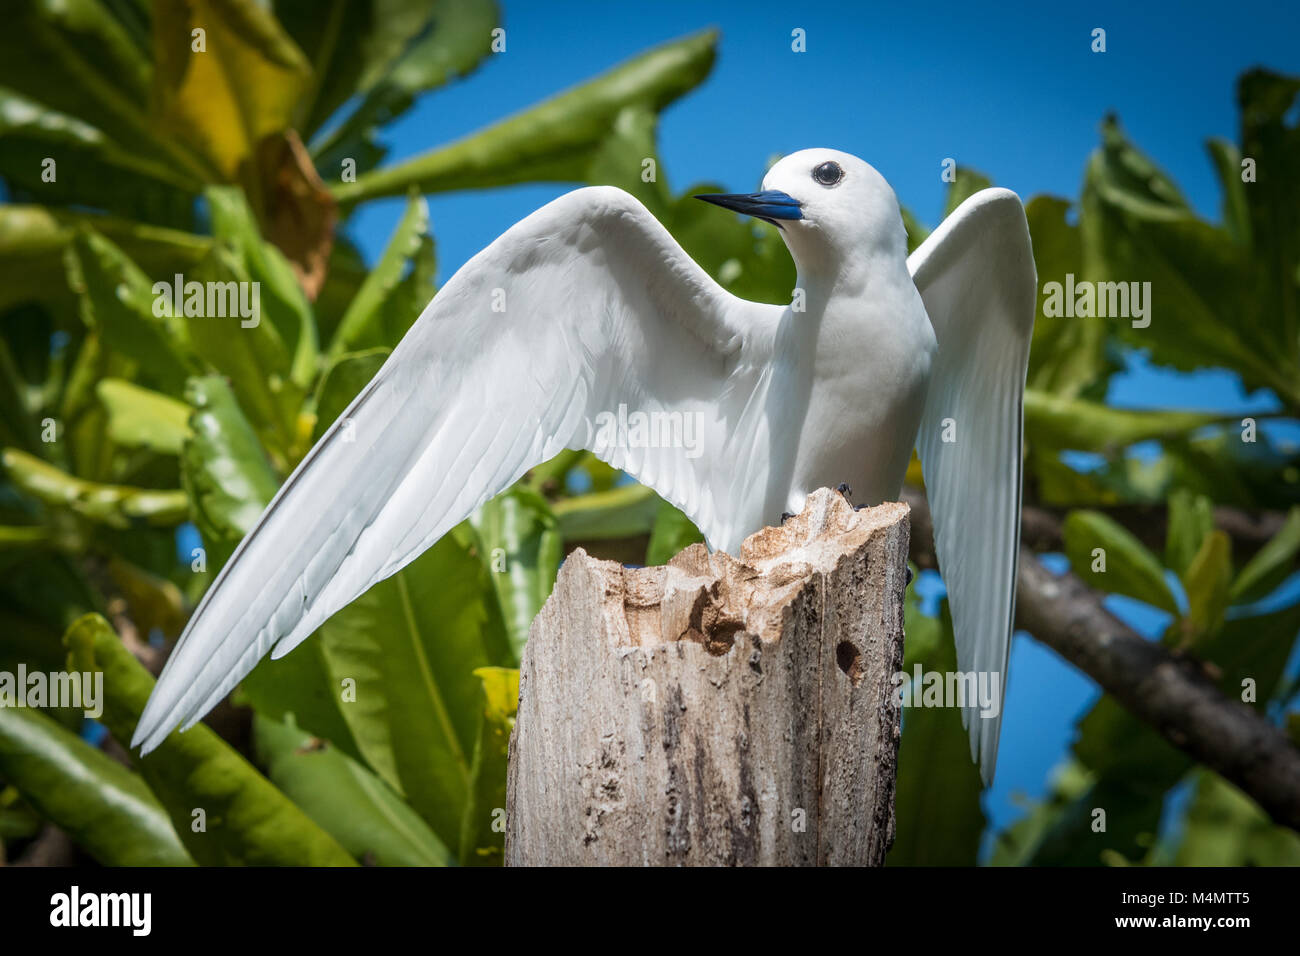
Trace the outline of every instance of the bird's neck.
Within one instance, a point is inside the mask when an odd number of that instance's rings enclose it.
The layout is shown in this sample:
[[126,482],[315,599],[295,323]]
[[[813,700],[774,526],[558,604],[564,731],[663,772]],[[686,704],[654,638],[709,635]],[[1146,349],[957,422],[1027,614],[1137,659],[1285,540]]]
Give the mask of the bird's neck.
[[906,247],[822,260],[814,268],[798,267],[796,283],[796,297],[802,294],[806,311],[811,315],[820,315],[840,303],[851,303],[885,298],[901,283],[912,283],[906,261]]
[[810,237],[807,247],[791,248],[797,271],[796,288],[803,291],[811,306],[819,302],[822,307],[834,300],[853,300],[878,294],[878,290],[904,280],[910,283],[910,274],[907,269],[907,238],[900,221],[897,228],[885,229],[864,234],[857,241],[832,245],[820,237]]

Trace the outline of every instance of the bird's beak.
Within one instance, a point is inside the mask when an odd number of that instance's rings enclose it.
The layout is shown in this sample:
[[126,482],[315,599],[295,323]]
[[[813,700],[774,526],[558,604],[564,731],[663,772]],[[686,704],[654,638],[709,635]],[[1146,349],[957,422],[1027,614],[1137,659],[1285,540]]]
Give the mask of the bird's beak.
[[799,220],[803,218],[799,201],[779,190],[766,190],[760,192],[745,194],[708,194],[695,196],[695,198],[747,215],[764,220],[780,227],[780,220]]

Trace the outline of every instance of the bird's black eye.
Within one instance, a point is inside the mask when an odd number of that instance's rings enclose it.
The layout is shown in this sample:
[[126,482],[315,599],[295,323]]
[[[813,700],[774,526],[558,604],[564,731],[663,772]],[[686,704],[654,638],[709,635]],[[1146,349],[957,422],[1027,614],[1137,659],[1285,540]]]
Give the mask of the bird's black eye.
[[824,186],[834,186],[842,180],[844,173],[843,168],[837,163],[830,160],[814,168],[812,175],[816,182]]

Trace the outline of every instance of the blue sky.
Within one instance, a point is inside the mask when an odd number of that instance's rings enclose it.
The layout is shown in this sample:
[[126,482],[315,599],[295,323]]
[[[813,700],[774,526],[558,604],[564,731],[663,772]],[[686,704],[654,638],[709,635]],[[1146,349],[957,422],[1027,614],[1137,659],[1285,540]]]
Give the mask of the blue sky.
[[[1300,6],[1293,2],[1141,4],[1104,2],[1004,5],[998,14],[974,4],[766,3],[761,2],[505,3],[506,52],[491,57],[469,78],[424,98],[389,129],[390,163],[444,144],[590,77],[653,45],[708,26],[721,29],[720,56],[710,79],[665,112],[660,131],[661,170],[675,192],[707,180],[738,192],[755,188],[770,157],[813,145],[843,149],[867,159],[888,178],[904,204],[931,226],[940,218],[943,199],[940,165],[945,156],[982,171],[1027,198],[1042,192],[1075,197],[1103,115],[1114,110],[1131,138],[1169,173],[1203,216],[1218,218],[1219,193],[1203,144],[1211,136],[1236,137],[1235,78],[1252,65],[1300,73]],[[1074,722],[1097,696],[1093,684],[1037,642],[1018,636],[1013,647],[999,771],[985,807],[999,826],[1020,815],[1015,793],[1039,796],[1072,736]],[[552,184],[429,197],[443,278],[513,223],[573,184]],[[1139,364],[1115,381],[1111,401],[1130,406],[1186,405],[1229,412],[1270,409],[1269,395],[1245,395],[1231,375],[1175,376]],[[381,251],[400,213],[401,200],[367,204],[349,230],[371,262]],[[1148,632],[1159,623],[1139,607],[1117,604],[1114,609]],[[1091,52],[1091,30],[1106,29],[1107,53]],[[791,52],[791,30],[806,31],[807,53]]]

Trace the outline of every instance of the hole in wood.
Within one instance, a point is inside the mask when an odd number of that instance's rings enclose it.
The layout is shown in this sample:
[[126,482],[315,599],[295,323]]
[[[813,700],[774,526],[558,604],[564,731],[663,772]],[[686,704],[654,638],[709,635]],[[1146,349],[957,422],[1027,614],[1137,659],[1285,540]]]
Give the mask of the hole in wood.
[[855,686],[860,683],[863,677],[861,655],[857,647],[848,641],[842,641],[837,645],[836,656],[838,665]]

